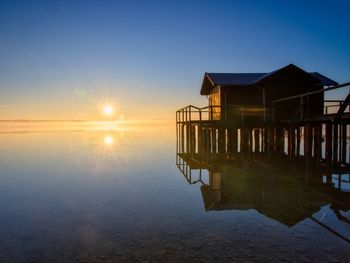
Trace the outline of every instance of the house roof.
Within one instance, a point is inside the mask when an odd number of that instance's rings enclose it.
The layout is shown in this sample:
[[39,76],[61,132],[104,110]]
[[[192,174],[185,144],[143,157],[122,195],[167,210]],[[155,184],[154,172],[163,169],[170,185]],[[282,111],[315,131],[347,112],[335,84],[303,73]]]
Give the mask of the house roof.
[[338,83],[327,77],[317,72],[312,72],[308,73],[294,65],[290,64],[285,67],[269,73],[209,73],[205,73],[201,89],[201,95],[209,95],[212,89],[217,86],[247,86],[259,84],[274,75],[284,71],[291,70],[296,70],[306,75],[308,74],[314,81],[322,82],[320,83],[324,86],[333,86],[338,85]]

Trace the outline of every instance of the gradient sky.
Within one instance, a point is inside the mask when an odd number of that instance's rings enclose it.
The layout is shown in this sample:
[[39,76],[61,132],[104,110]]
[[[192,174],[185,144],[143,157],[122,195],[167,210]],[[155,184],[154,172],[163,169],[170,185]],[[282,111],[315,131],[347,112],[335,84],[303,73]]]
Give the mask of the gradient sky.
[[350,1],[344,1],[164,1],[11,1],[0,0],[0,119],[100,119],[100,104],[109,101],[116,106],[116,117],[152,119],[174,117],[175,110],[188,104],[205,105],[206,99],[198,95],[204,72],[268,72],[293,63],[308,71],[317,71],[339,82],[350,81]]

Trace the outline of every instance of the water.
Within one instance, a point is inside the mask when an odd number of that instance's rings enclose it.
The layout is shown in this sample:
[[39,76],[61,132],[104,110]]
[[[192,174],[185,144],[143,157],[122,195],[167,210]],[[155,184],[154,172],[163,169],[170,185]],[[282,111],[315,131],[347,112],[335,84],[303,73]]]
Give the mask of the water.
[[[250,160],[231,163],[216,163],[207,170],[205,166],[201,172],[202,182],[192,183],[198,180],[199,170],[193,170],[189,182],[176,165],[176,149],[175,126],[161,128],[153,127],[138,129],[99,129],[59,131],[36,129],[33,133],[29,130],[19,132],[6,130],[0,134],[0,262],[215,262],[350,262],[350,224],[348,176],[328,175],[301,172],[296,168],[286,164],[272,165]],[[343,184],[341,191],[336,188],[340,180]]]

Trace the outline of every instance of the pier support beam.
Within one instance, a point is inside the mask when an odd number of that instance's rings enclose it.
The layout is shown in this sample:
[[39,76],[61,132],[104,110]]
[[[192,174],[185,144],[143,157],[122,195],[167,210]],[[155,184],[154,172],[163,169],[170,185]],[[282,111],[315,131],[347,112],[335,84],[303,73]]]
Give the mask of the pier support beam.
[[322,151],[321,153],[322,133],[322,125],[320,124],[316,124],[314,127],[314,155],[315,163],[318,165],[320,163],[321,157]]
[[299,125],[296,129],[296,156],[299,157],[300,157],[300,151],[301,135],[301,128]]
[[310,160],[312,156],[312,141],[313,137],[312,132],[312,128],[311,124],[307,123],[305,126],[304,131],[304,154],[306,161]]
[[341,161],[342,163],[346,163],[346,154],[347,138],[347,125],[345,124],[340,125],[342,126],[341,139]]
[[241,131],[241,152],[243,152],[245,154],[249,152],[249,131],[251,131],[247,128],[242,128]]
[[338,124],[334,124],[333,127],[333,160],[334,162],[338,162]]
[[292,125],[288,130],[288,151],[289,159],[292,160],[294,159],[295,155],[295,129]]
[[255,154],[259,152],[260,140],[260,129],[254,129],[254,152]]
[[281,156],[283,154],[284,148],[284,128],[278,127],[275,128],[274,146],[274,151],[277,155]]
[[269,153],[273,153],[274,151],[274,130],[275,132],[274,128],[270,127],[266,130],[268,130],[268,146],[267,150]]
[[226,136],[225,129],[223,128],[219,128],[218,131],[218,152],[221,154],[225,153]]
[[211,139],[212,153],[217,153],[217,145],[216,132],[216,128],[212,128],[211,131]]
[[326,136],[325,157],[327,165],[331,165],[332,163],[332,136],[333,138],[332,131],[332,124],[330,123],[326,123]]

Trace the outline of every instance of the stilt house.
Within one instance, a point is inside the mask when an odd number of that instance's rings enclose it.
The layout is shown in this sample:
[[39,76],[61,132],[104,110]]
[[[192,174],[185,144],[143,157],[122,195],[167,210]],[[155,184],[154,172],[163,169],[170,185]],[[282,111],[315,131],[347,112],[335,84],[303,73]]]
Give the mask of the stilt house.
[[292,119],[302,113],[306,117],[323,114],[323,107],[324,93],[319,93],[304,97],[300,102],[300,98],[282,103],[274,103],[276,100],[304,93],[322,89],[323,88],[337,85],[338,83],[316,72],[309,73],[294,65],[291,64],[270,73],[205,73],[201,89],[200,94],[208,97],[212,120],[235,120],[243,117],[253,122],[262,120],[266,121],[272,118],[277,119]]

